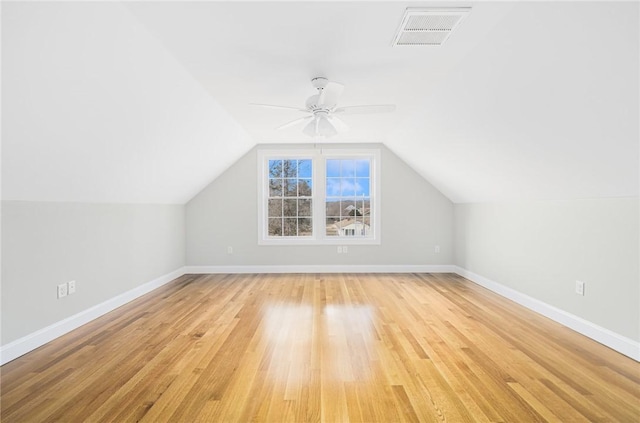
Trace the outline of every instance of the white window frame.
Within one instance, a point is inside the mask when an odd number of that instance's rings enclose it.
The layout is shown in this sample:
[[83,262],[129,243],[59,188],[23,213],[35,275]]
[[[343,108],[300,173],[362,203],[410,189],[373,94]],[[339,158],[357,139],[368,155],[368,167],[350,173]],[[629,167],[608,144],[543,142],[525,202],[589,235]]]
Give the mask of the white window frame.
[[[381,243],[381,178],[380,149],[342,149],[338,148],[288,149],[276,149],[262,148],[257,150],[258,188],[257,192],[258,212],[258,245],[369,245]],[[371,229],[369,235],[365,237],[326,236],[326,159],[351,159],[366,158],[370,160],[370,208],[373,212]],[[269,192],[268,161],[279,159],[312,159],[312,203],[313,235],[304,237],[268,237],[268,202]]]

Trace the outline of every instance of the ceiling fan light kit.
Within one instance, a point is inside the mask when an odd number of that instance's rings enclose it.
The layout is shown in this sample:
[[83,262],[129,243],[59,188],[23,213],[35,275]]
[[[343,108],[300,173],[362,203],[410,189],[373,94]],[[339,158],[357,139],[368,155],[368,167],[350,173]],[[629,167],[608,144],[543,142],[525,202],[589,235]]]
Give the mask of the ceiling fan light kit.
[[337,107],[338,100],[344,88],[342,84],[331,81],[324,77],[316,77],[311,80],[312,85],[318,92],[311,96],[305,101],[305,108],[253,103],[251,105],[270,108],[294,110],[305,113],[308,115],[283,124],[275,129],[280,130],[285,129],[302,123],[306,124],[302,131],[306,135],[315,138],[327,138],[348,130],[349,126],[334,114],[358,114],[391,112],[395,110],[395,105],[368,105]]

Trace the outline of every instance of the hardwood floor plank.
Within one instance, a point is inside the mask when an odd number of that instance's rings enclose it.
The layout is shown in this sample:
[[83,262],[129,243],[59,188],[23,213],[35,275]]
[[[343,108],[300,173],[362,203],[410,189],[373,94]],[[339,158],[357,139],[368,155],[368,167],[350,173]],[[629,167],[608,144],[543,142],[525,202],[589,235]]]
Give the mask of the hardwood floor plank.
[[415,422],[419,422],[418,417],[404,388],[402,385],[392,385],[392,390],[399,405],[400,405],[399,410],[402,416],[404,421]]
[[186,275],[0,368],[0,404],[3,422],[250,422],[416,422],[640,422],[640,364],[454,274],[253,274],[249,275]]

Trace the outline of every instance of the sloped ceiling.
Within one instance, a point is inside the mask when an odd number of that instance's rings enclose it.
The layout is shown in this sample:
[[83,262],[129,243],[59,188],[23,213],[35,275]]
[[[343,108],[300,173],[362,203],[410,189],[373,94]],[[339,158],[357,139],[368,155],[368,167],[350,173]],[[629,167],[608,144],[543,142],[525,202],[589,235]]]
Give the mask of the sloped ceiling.
[[[418,3],[390,2],[276,2],[2,3],[2,199],[70,201],[184,203],[255,144],[311,142],[296,127],[276,132],[275,127],[299,116],[294,112],[250,107],[251,102],[299,106],[314,92],[309,79],[322,75],[346,85],[340,105],[395,103],[398,111],[387,115],[344,116],[351,129],[331,142],[382,142],[455,202],[638,196],[639,188],[639,11],[637,2]],[[441,48],[392,48],[391,41],[406,7],[444,6],[472,6],[472,13]]]
[[119,3],[82,2],[4,3],[2,8],[2,198],[11,200],[178,204],[186,202],[254,145],[250,136],[173,56]]

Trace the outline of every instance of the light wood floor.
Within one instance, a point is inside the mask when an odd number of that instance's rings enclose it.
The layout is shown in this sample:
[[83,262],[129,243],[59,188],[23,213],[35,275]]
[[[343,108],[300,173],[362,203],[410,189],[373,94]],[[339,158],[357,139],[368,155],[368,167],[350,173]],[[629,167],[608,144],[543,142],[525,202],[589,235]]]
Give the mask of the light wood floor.
[[438,422],[537,422],[640,422],[640,364],[452,274],[337,274],[261,275],[187,275],[2,367],[1,396],[2,422],[178,422],[267,421],[384,422],[407,421]]

